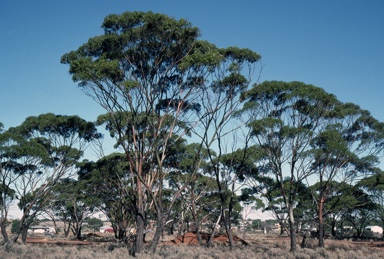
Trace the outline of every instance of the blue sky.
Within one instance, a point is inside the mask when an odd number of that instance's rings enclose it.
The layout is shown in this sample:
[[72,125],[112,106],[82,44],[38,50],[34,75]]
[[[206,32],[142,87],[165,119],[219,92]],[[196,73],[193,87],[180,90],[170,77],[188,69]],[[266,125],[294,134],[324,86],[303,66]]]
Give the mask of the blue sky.
[[163,13],[178,19],[185,18],[201,30],[203,38],[221,47],[237,46],[251,49],[261,54],[264,67],[260,76],[261,81],[267,80],[300,81],[321,87],[337,96],[340,100],[353,102],[370,111],[377,119],[384,121],[384,16],[384,0],[359,1],[353,0],[336,1],[324,0],[320,1],[296,0],[287,1],[229,0],[196,0],[192,1],[170,0],[88,0],[44,1],[40,0],[28,1],[0,1],[0,71],[1,75],[0,120],[6,128],[19,125],[26,117],[49,112],[66,115],[76,114],[87,120],[95,120],[98,115],[104,112],[93,100],[83,94],[72,81],[68,71],[68,66],[60,64],[60,57],[65,53],[76,49],[90,38],[104,33],[100,27],[104,17],[112,13],[121,13],[125,11],[150,11]]

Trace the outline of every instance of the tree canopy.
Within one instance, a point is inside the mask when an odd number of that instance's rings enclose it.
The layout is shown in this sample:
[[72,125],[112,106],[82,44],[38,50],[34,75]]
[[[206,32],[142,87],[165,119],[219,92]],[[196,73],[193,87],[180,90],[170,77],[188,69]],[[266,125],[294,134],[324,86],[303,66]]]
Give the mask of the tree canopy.
[[[291,252],[296,252],[296,234],[305,226],[317,223],[319,246],[324,246],[324,230],[330,222],[332,234],[337,235],[336,225],[350,224],[361,236],[368,222],[380,222],[384,225],[383,173],[380,167],[384,145],[384,125],[356,104],[342,102],[334,95],[319,87],[301,82],[268,81],[260,82],[254,76],[262,56],[250,49],[233,46],[221,48],[201,38],[200,30],[185,19],[175,19],[163,14],[148,12],[125,12],[106,16],[102,24],[103,32],[61,57],[61,63],[67,65],[72,79],[84,93],[97,102],[106,112],[97,117],[95,122],[89,122],[79,117],[49,113],[29,117],[20,125],[7,129],[0,123],[0,186],[1,232],[7,243],[6,221],[9,203],[17,198],[23,214],[13,239],[17,240],[20,233],[25,243],[28,228],[37,217],[47,216],[65,223],[65,236],[71,231],[80,239],[83,221],[100,227],[101,221],[88,219],[93,212],[100,211],[106,215],[115,233],[115,238],[121,241],[134,240],[132,254],[143,252],[147,232],[154,231],[149,250],[154,253],[164,231],[171,233],[177,228],[179,234],[193,229],[201,245],[204,232],[209,231],[210,239],[206,245],[210,246],[217,231],[223,231],[227,236],[230,250],[234,243],[233,225],[239,226],[241,204],[272,211],[281,228],[291,236]],[[110,143],[115,149],[112,153],[82,160],[86,149],[102,148]],[[103,144],[97,127],[103,127],[114,140]]]

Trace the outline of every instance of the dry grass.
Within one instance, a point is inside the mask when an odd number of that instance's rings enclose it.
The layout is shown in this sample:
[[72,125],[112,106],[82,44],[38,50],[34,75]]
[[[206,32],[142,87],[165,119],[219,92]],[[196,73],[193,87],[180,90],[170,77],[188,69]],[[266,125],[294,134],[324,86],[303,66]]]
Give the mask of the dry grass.
[[[345,244],[339,245],[336,243],[328,244],[326,248],[307,248],[303,249],[299,248],[295,254],[289,253],[289,243],[283,242],[265,242],[259,241],[255,243],[247,246],[236,246],[231,252],[225,244],[217,244],[212,248],[184,245],[160,245],[155,255],[145,253],[136,255],[138,259],[175,258],[197,258],[201,259],[216,258],[237,259],[260,258],[300,258],[304,259],[319,258],[347,258],[351,259],[358,258],[372,259],[377,258],[384,258],[384,250],[376,249],[365,246],[350,244]],[[52,259],[73,258],[90,259],[101,258],[105,259],[120,258],[131,258],[126,248],[115,244],[91,246],[71,246],[49,245],[45,244],[39,245],[27,245],[15,244],[7,249],[3,246],[0,250],[0,258],[8,258],[33,259],[37,258]]]
[[[321,258],[340,259],[344,258],[353,259],[355,258],[374,259],[384,258],[384,249],[372,248],[365,244],[358,244],[351,242],[338,242],[331,240],[326,240],[326,248],[317,248],[318,243],[317,239],[309,239],[307,243],[307,248],[302,249],[299,245],[300,241],[298,239],[297,252],[293,254],[289,252],[290,246],[289,238],[278,238],[274,235],[249,234],[243,235],[239,234],[250,244],[246,246],[237,244],[231,252],[227,245],[222,243],[214,243],[213,248],[208,248],[200,246],[186,245],[159,245],[155,254],[150,254],[146,251],[141,254],[136,254],[136,258],[142,259],[179,258],[197,258],[201,259],[216,258],[234,259],[263,258],[313,259]],[[127,248],[114,242],[105,242],[98,245],[75,245],[53,244],[29,244],[27,245],[17,244],[7,247],[3,245],[0,248],[0,258],[31,259],[39,258],[46,259],[60,259],[64,258],[77,259],[92,259],[101,258],[105,259],[130,258]]]

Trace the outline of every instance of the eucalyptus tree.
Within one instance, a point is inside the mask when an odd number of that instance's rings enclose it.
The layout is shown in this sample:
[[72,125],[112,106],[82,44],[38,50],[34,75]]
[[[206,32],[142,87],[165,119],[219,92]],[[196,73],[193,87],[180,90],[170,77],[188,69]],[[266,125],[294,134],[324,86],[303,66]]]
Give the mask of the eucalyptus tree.
[[[278,185],[289,219],[289,226],[291,242],[291,252],[296,252],[296,231],[295,224],[294,209],[297,203],[297,196],[300,185],[305,182],[308,177],[314,174],[311,161],[309,161],[307,153],[311,148],[310,143],[317,133],[322,131],[325,126],[323,120],[329,110],[339,103],[336,97],[317,87],[299,82],[266,81],[260,84],[255,84],[252,89],[245,93],[243,96],[245,102],[243,112],[249,119],[248,127],[252,130],[252,139],[256,145],[260,148],[263,154],[258,165],[261,168],[268,174],[272,176]],[[289,182],[284,181],[288,178]]]
[[354,236],[358,238],[362,238],[364,234],[364,229],[369,225],[376,221],[374,210],[375,210],[376,204],[369,198],[371,197],[367,195],[360,190],[360,194],[362,194],[362,198],[360,196],[361,204],[350,209],[344,214],[342,218],[341,217],[342,222],[345,222],[352,227],[355,231]]
[[122,240],[126,237],[126,230],[132,222],[134,217],[135,201],[135,196],[133,192],[133,185],[129,173],[129,164],[125,155],[121,153],[113,153],[94,162],[88,161],[83,161],[79,166],[79,178],[83,183],[85,191],[89,197],[93,197],[98,205],[98,208],[108,217],[111,222],[117,239]]
[[[181,236],[185,231],[189,231],[190,221],[192,223],[196,232],[198,241],[201,246],[202,242],[202,238],[200,232],[204,224],[210,216],[210,210],[217,201],[210,194],[216,190],[214,179],[204,174],[208,157],[208,152],[203,148],[201,144],[195,143],[191,143],[180,147],[175,150],[172,164],[170,173],[169,171],[168,184],[170,189],[176,191],[183,189],[177,201],[178,205],[178,210],[174,212],[178,221],[178,235]],[[193,174],[193,179],[189,181],[189,175]],[[187,182],[188,184],[186,188],[183,187]],[[210,199],[206,197],[210,195]]]
[[48,195],[49,199],[49,203],[43,209],[44,212],[52,215],[51,218],[56,221],[60,221],[64,223],[64,233],[65,237],[68,237],[70,230],[77,239],[81,239],[82,225],[95,211],[98,205],[98,200],[92,195],[88,193],[85,187],[85,182],[81,180],[77,180],[73,178],[63,178],[58,181],[51,189]]
[[[349,213],[357,208],[366,206],[367,204],[371,202],[360,188],[356,185],[343,181],[328,181],[328,190],[327,197],[323,205],[323,211],[322,216],[324,220],[324,224],[330,226],[332,237],[342,237],[343,233],[337,233],[336,229],[342,229],[342,225],[344,224],[343,218]],[[312,218],[318,222],[318,205],[313,201],[317,201],[320,199],[321,191],[324,185],[320,181],[310,186],[309,189],[312,196],[306,199],[313,204],[312,212],[313,210]],[[319,237],[320,232],[318,234]]]
[[[170,123],[173,123],[172,118],[164,119],[162,128],[157,132],[148,132],[147,124],[149,117],[141,113],[135,126],[137,135],[141,136],[140,143],[141,148],[145,148],[145,163],[137,165],[137,151],[134,146],[135,140],[129,135],[125,135],[126,140],[121,140],[119,131],[128,132],[132,129],[133,124],[129,116],[121,115],[120,120],[121,125],[117,128],[114,119],[115,115],[105,114],[98,117],[97,122],[100,125],[105,125],[106,129],[110,131],[111,136],[116,138],[116,147],[123,145],[127,162],[126,171],[130,173],[124,176],[131,181],[119,181],[118,189],[125,191],[130,189],[129,200],[125,200],[124,206],[131,209],[128,210],[134,212],[136,221],[136,233],[146,229],[148,214],[154,212],[156,217],[155,220],[157,221],[155,237],[152,242],[151,249],[154,252],[159,238],[168,219],[172,208],[178,197],[193,176],[191,175],[186,175],[186,181],[182,187],[174,193],[169,193],[166,184],[166,180],[171,173],[176,171],[180,173],[185,172],[176,168],[182,157],[182,153],[186,140],[174,133],[168,138]],[[137,225],[137,201],[141,199],[142,213],[143,229],[139,229]],[[136,171],[134,166],[139,167],[144,174],[145,178],[141,177],[137,178]],[[143,184],[143,193],[137,192],[137,179]],[[177,121],[177,127],[186,129],[184,123]],[[162,156],[161,161],[159,161],[159,152],[162,152]],[[144,230],[143,235],[140,240],[144,241],[145,235]],[[165,138],[167,140],[161,144],[161,138]],[[159,141],[158,145],[153,146],[155,141]],[[127,148],[132,149],[132,152],[127,152]]]
[[[375,218],[375,219],[379,220],[383,229],[384,229],[384,175],[383,171],[380,171],[375,174],[371,176],[363,178],[358,184],[359,187],[367,193],[372,201],[375,205],[372,212]],[[383,233],[383,239],[384,237],[384,231]]]
[[[265,153],[265,158],[263,166],[267,166],[279,185],[290,220],[291,244],[291,252],[296,250],[293,208],[296,206],[298,184],[312,179],[319,182],[319,189],[315,199],[318,209],[319,231],[319,246],[324,246],[323,237],[323,209],[324,203],[332,191],[332,181],[345,182],[356,180],[359,175],[375,171],[378,161],[377,154],[382,149],[383,139],[383,124],[374,119],[369,113],[350,103],[343,103],[337,100],[335,96],[326,92],[320,88],[298,82],[284,82],[272,81],[257,85],[243,96],[246,100],[244,111],[248,111],[251,119],[248,125],[253,131],[253,139]],[[284,176],[288,176],[290,180],[290,186],[288,192],[284,186]]]
[[[137,231],[136,252],[142,252],[146,193],[152,196],[157,218],[157,230],[150,249],[155,251],[168,211],[181,191],[177,192],[168,206],[164,207],[162,194],[166,173],[163,167],[170,141],[174,136],[183,137],[201,122],[205,114],[218,112],[215,110],[201,110],[202,102],[209,100],[203,94],[205,89],[211,86],[209,79],[228,73],[228,69],[222,70],[224,63],[234,73],[220,84],[216,84],[216,90],[225,91],[226,86],[237,80],[241,72],[237,64],[248,63],[249,56],[257,57],[255,53],[237,48],[220,49],[212,44],[198,40],[200,34],[199,29],[183,19],[176,20],[165,15],[148,12],[126,12],[119,15],[114,14],[106,17],[102,25],[105,34],[90,39],[75,51],[71,51],[62,57],[61,62],[69,65],[73,80],[79,83],[80,88],[102,106],[109,114],[109,124],[117,140],[117,145],[123,149],[127,157],[136,195],[135,206],[135,219]],[[237,88],[233,87],[226,92],[228,96],[236,94]]]
[[0,223],[1,233],[3,237],[4,243],[8,243],[9,239],[6,228],[7,228],[7,220],[9,209],[9,207],[14,199],[16,199],[15,190],[11,188],[12,183],[17,179],[18,175],[12,173],[15,166],[14,162],[12,158],[12,153],[11,151],[15,144],[15,141],[12,140],[12,135],[6,132],[4,132],[2,123],[0,123],[0,208],[1,212],[0,217]]
[[[28,183],[34,181],[28,181],[28,176],[32,175],[36,175],[36,177],[41,174],[41,170],[48,161],[47,153],[45,147],[35,140],[30,140],[11,129],[10,129],[0,135],[1,143],[0,151],[1,155],[1,180],[2,190],[1,194],[2,204],[2,228],[4,240],[7,245],[10,241],[6,232],[6,226],[4,220],[6,221],[8,212],[9,205],[12,200],[21,199],[24,197],[25,202],[27,190],[25,193],[21,191],[22,187],[28,189]],[[25,225],[20,224],[20,229],[18,229],[17,236],[18,237],[21,231],[25,237],[27,229],[26,229]],[[33,197],[30,194],[29,197]]]
[[309,153],[309,159],[313,160],[312,167],[312,171],[316,173],[318,185],[316,202],[318,206],[319,228],[319,246],[324,247],[324,238],[323,234],[324,222],[323,218],[324,212],[324,205],[329,197],[333,193],[336,186],[333,182],[355,184],[362,177],[376,173],[380,162],[379,155],[382,150],[384,131],[383,123],[381,123],[371,116],[369,112],[352,103],[340,103],[333,108],[325,118],[325,123],[326,127],[313,138],[310,144],[313,149]]
[[23,213],[20,225],[20,230],[15,235],[13,239],[15,242],[22,233],[23,242],[25,242],[26,232],[29,226],[37,215],[41,213],[42,208],[49,202],[49,193],[53,186],[62,178],[73,176],[76,162],[80,159],[89,142],[93,140],[101,137],[93,123],[84,120],[77,116],[65,116],[50,113],[37,116],[28,117],[21,125],[8,130],[12,133],[23,137],[23,141],[13,150],[15,155],[15,161],[22,166],[15,168],[13,172],[20,175],[12,185],[20,199],[19,205]]
[[[232,235],[230,225],[231,212],[230,203],[228,205],[225,195],[227,188],[231,189],[233,194],[235,193],[235,184],[240,173],[236,171],[244,164],[239,160],[241,155],[244,161],[246,156],[244,150],[236,153],[236,150],[243,148],[247,144],[248,135],[241,133],[242,123],[235,120],[237,112],[241,107],[240,97],[248,88],[251,82],[261,56],[257,53],[248,49],[242,49],[235,47],[231,47],[224,49],[215,49],[213,45],[207,42],[201,42],[199,51],[187,58],[187,62],[198,60],[208,57],[215,57],[219,56],[226,57],[214,66],[210,66],[208,76],[209,84],[201,88],[199,95],[200,103],[199,124],[192,129],[193,134],[208,153],[210,167],[209,172],[214,177],[221,196],[222,207],[219,221],[223,220],[229,239],[230,249],[232,249],[233,243]],[[230,154],[236,154],[237,158],[236,165],[231,165],[233,159],[229,158]]]
[[59,180],[55,186],[50,190],[49,195],[48,193],[50,202],[44,206],[42,210],[44,217],[49,219],[52,221],[56,231],[58,234],[57,222],[62,222],[63,226],[62,230],[64,233],[64,237],[68,237],[70,233],[72,225],[72,216],[71,218],[72,213],[69,208],[70,204],[70,195],[74,192],[72,184],[75,180],[71,178],[64,178]]
[[[217,187],[217,195],[219,196],[221,204],[221,212],[219,218],[222,222],[228,236],[230,250],[233,246],[232,219],[237,218],[232,214],[237,214],[235,208],[243,196],[237,195],[244,186],[245,175],[251,174],[253,175],[257,174],[257,170],[254,165],[254,156],[253,149],[244,148],[225,154],[220,154],[213,159],[212,153],[209,159],[211,159],[207,166],[208,171],[215,180]],[[211,236],[215,236],[213,232]],[[219,138],[225,137],[223,135]]]
[[0,193],[1,197],[0,206],[1,212],[0,219],[0,223],[1,233],[3,237],[4,243],[6,243],[9,241],[8,232],[7,234],[8,217],[9,207],[12,201],[16,198],[15,195],[15,191],[8,186],[8,185],[1,183],[0,184]]

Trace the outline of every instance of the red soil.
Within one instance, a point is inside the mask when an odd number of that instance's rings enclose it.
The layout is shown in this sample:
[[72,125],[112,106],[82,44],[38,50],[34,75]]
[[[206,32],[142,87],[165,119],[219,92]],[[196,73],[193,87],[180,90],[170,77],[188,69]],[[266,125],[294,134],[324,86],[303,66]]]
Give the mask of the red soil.
[[[198,240],[196,232],[188,232],[181,236],[180,236],[170,241],[165,241],[161,243],[163,244],[181,244],[198,245]],[[215,235],[213,239],[213,242],[224,243],[228,243],[228,236],[224,235]],[[203,243],[207,243],[210,237],[210,235],[205,233],[200,233],[201,237]],[[233,237],[234,242],[240,242],[244,244],[248,243],[236,236]]]

